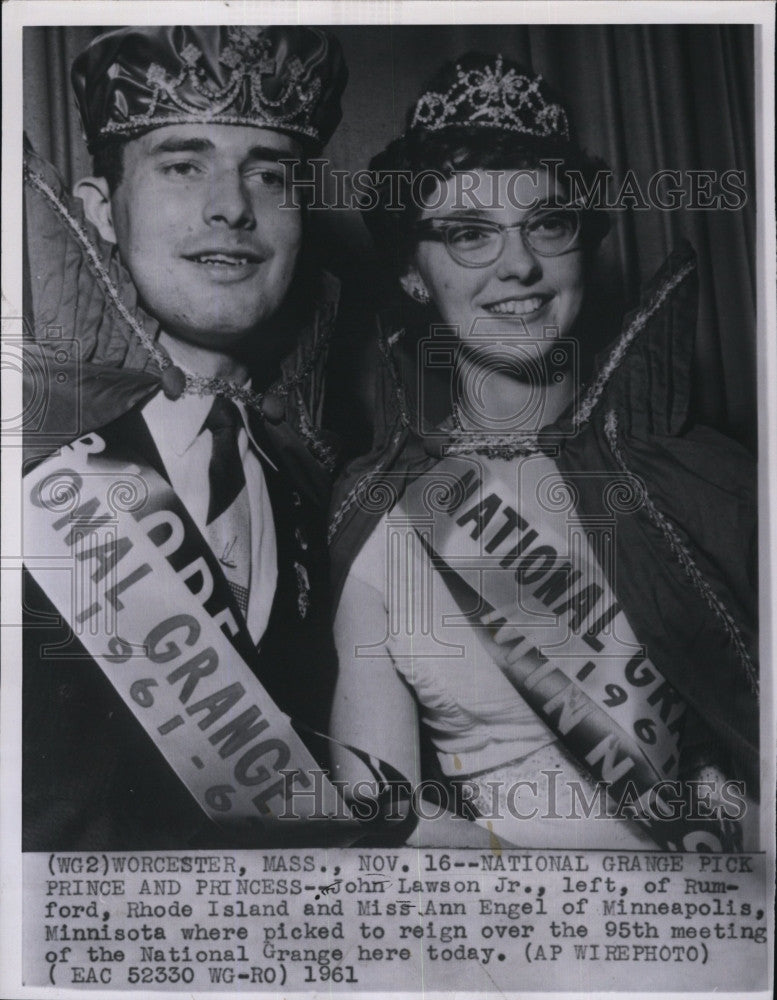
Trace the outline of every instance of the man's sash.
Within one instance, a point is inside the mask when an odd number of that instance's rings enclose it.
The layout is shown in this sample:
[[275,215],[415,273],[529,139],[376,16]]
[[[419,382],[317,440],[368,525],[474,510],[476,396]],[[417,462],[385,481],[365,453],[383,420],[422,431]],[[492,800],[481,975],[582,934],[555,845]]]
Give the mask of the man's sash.
[[[218,825],[248,836],[255,831],[292,833],[290,818],[327,825],[327,839],[353,840],[361,829],[294,729],[289,718],[278,709],[238,651],[251,643],[210,550],[169,484],[151,467],[110,457],[103,438],[90,433],[33,470],[25,479],[24,548],[26,566],[205,813]],[[57,669],[53,659],[38,668]]]
[[673,850],[732,850],[722,824],[716,819],[691,819],[677,802],[679,742],[685,705],[639,645],[616,598],[614,552],[616,513],[636,510],[641,502],[640,484],[628,477],[601,477],[612,518],[582,523],[575,510],[573,483],[565,482],[552,459],[540,454],[509,462],[478,457],[447,457],[413,482],[390,518],[408,518],[463,613],[462,624],[473,626],[492,659],[521,696],[620,808],[619,814],[646,824],[651,835],[663,848]]

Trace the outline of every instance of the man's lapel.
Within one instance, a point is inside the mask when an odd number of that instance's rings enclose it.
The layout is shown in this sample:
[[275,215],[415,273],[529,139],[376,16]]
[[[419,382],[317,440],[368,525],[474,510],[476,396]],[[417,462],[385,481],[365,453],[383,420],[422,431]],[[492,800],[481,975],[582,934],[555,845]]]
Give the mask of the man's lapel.
[[[135,408],[97,431],[105,441],[108,453],[120,460],[149,466],[170,484],[170,478],[148,427],[139,409]],[[235,620],[241,626],[237,637],[230,637],[236,649],[257,675],[257,650],[250,636],[245,619],[236,601],[216,555],[211,549],[201,532],[192,520],[192,526],[200,541],[201,552]],[[208,469],[203,467],[203,487],[207,489]]]
[[169,483],[170,479],[162,459],[151,434],[139,408],[134,407],[97,431],[104,440],[109,451],[114,452],[129,461],[135,460],[140,464],[145,464],[150,466]]

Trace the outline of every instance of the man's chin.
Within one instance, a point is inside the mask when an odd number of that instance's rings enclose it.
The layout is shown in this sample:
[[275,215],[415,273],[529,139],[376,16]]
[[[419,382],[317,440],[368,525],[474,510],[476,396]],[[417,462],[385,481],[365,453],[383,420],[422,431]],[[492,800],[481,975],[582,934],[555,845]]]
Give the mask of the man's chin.
[[258,327],[251,328],[223,326],[184,327],[167,324],[160,335],[160,344],[165,347],[174,359],[180,354],[190,359],[193,353],[201,352],[205,354],[215,353],[233,356],[243,355],[251,346],[255,347],[261,340]]
[[257,329],[253,328],[249,330],[212,327],[200,330],[182,329],[173,329],[169,334],[173,339],[187,345],[189,347],[203,350],[230,353],[243,350],[257,335]]

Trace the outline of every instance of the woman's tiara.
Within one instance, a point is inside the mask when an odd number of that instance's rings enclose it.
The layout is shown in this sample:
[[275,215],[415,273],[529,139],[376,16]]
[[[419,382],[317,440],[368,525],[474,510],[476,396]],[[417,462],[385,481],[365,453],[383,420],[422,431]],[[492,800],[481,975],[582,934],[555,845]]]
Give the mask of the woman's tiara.
[[503,56],[498,54],[493,65],[481,58],[480,65],[465,69],[459,62],[455,65],[456,79],[446,92],[429,90],[417,101],[410,120],[410,130],[436,131],[451,127],[475,127],[494,128],[544,138],[570,139],[568,117],[565,109],[550,96],[549,90],[542,77],[529,75],[514,67],[505,70]]

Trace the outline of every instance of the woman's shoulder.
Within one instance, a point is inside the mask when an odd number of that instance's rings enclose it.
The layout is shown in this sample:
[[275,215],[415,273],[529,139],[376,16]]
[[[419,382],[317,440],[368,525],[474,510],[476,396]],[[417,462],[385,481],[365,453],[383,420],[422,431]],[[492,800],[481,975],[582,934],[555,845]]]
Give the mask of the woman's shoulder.
[[643,292],[638,306],[625,316],[620,335],[598,361],[592,383],[566,421],[570,431],[562,455],[562,464],[582,469],[609,467],[618,456],[648,480],[667,508],[689,512],[692,508],[710,506],[718,496],[722,505],[754,505],[755,461],[747,449],[729,436],[696,420],[693,395],[694,344],[696,335],[698,286],[696,255],[689,243],[683,243],[670,255]]
[[624,315],[618,335],[596,359],[590,383],[575,404],[570,418],[573,429],[584,428],[595,415],[613,409],[617,412],[621,425],[628,433],[643,436],[680,434],[687,425],[691,412],[691,385],[698,305],[698,272],[696,255],[691,245],[684,240],[673,251],[643,288],[637,305]]
[[329,530],[335,607],[339,598],[345,578],[382,517],[392,509],[404,493],[408,483],[435,460],[427,450],[414,418],[415,408],[405,363],[403,371],[403,355],[407,357],[406,343],[412,339],[396,310],[386,310],[376,316],[379,352],[373,380],[372,416],[372,445],[367,452],[351,459],[344,467],[334,485],[330,514]]
[[376,440],[371,451],[349,463],[336,482],[333,494],[328,533],[332,573],[333,605],[337,606],[345,579],[381,520],[391,511],[403,495],[408,484],[417,476],[419,471],[434,461],[425,451],[420,441],[399,419],[392,425],[387,425],[384,434]]

